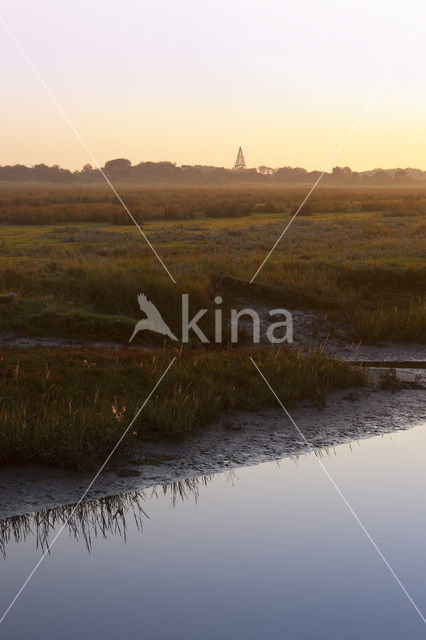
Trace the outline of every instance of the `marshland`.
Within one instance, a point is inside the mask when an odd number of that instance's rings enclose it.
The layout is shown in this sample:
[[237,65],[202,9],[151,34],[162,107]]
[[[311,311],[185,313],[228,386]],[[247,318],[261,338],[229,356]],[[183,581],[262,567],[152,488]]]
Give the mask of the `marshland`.
[[[255,309],[283,307],[314,318],[310,335],[305,337],[303,322],[294,321],[295,341],[308,343],[304,353],[293,345],[272,349],[263,345],[255,355],[267,378],[275,381],[284,401],[292,407],[306,397],[321,406],[333,389],[366,385],[367,371],[329,355],[323,345],[337,335],[349,344],[425,343],[426,328],[426,192],[421,188],[319,187],[252,283],[251,279],[307,192],[303,187],[256,186],[177,188],[120,186],[121,196],[177,282],[173,284],[140,233],[107,186],[3,185],[0,194],[0,292],[1,352],[0,462],[38,463],[73,468],[87,468],[103,460],[171,358],[177,358],[158,395],[148,405],[124,441],[121,452],[130,450],[135,440],[184,437],[197,432],[218,417],[239,409],[255,411],[274,402],[267,388],[262,386],[248,356],[253,345],[242,330],[240,345],[231,345],[229,327],[224,329],[224,344],[205,347],[195,337],[177,350],[174,342],[146,331],[139,334],[129,348],[128,340],[140,315],[136,297],[141,291],[153,301],[176,336],[180,334],[181,295],[187,293],[192,309],[213,309],[215,296],[222,296],[224,308],[251,306]],[[199,323],[208,337],[214,334],[212,312]],[[15,345],[20,337],[27,337],[33,346],[27,349]],[[43,339],[58,339],[57,348],[43,346]],[[326,322],[327,339],[321,340],[320,324]]]
[[272,640],[421,640],[426,625],[426,466],[426,231],[425,92],[421,69],[426,56],[422,2],[239,2],[34,2],[5,0],[0,10],[2,97],[0,168],[0,640]]

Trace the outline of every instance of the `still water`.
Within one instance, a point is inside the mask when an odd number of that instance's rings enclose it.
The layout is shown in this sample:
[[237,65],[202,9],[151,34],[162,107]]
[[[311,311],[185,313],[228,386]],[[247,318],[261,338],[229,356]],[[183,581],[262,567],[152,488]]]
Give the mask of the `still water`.
[[[426,423],[409,430],[341,446],[328,452],[256,466],[155,490],[92,503],[82,508],[59,538],[1,626],[2,639],[101,639],[196,640],[281,638],[313,640],[426,638],[426,626],[317,462],[321,460],[424,615],[426,610]],[[5,609],[41,555],[43,547],[69,516],[68,510],[55,510],[32,517],[5,521],[0,525],[2,548],[0,606]]]

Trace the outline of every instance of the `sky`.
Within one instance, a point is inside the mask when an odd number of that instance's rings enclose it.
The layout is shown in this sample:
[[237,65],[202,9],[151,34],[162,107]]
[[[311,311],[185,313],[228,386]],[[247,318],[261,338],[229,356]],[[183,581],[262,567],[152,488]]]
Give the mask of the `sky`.
[[[214,0],[157,0],[151,3],[138,0],[36,0],[1,0],[0,15],[100,165],[115,157],[128,157],[132,162],[168,160],[180,164],[202,164],[231,167],[241,144],[248,166],[302,166],[308,169],[323,169],[376,91],[381,88],[332,164],[359,170],[376,168],[411,167],[426,169],[426,38],[426,5],[420,0],[397,2],[390,0],[296,0]],[[0,77],[2,90],[0,128],[0,164],[57,164],[74,170],[93,162],[4,26],[0,23]]]

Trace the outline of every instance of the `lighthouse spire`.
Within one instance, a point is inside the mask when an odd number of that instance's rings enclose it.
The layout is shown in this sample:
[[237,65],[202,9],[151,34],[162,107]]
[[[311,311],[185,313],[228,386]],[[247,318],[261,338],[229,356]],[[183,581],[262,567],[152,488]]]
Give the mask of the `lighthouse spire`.
[[244,158],[244,157],[241,146],[240,145],[238,152],[234,167],[234,171],[242,171],[246,169],[246,164]]

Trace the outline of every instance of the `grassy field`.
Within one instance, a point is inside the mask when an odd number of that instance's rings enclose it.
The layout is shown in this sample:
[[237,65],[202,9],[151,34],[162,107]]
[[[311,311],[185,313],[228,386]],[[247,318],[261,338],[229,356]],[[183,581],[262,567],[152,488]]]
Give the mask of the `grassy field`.
[[[152,298],[178,333],[176,309],[180,309],[180,293],[189,293],[195,308],[211,306],[215,294],[223,295],[226,304],[236,303],[241,292],[255,303],[266,297],[273,304],[290,308],[325,310],[334,317],[346,320],[354,338],[366,341],[389,340],[424,341],[426,333],[425,293],[426,289],[426,217],[419,194],[412,196],[412,210],[395,207],[400,202],[407,204],[393,188],[378,193],[358,195],[360,204],[344,191],[332,194],[326,189],[326,197],[318,197],[317,210],[298,218],[251,286],[247,285],[291,216],[291,212],[259,212],[236,218],[203,218],[187,220],[155,220],[144,222],[143,229],[178,282],[174,287],[135,227],[106,223],[76,222],[30,225],[1,224],[0,259],[0,321],[4,329],[28,334],[94,338],[125,342],[139,312],[136,295],[140,290]],[[358,211],[363,203],[366,209],[383,206],[378,210]],[[189,197],[183,190],[183,203]],[[322,210],[328,202],[331,211]],[[265,198],[265,192],[253,193]]]
[[[0,191],[0,329],[20,335],[68,337],[83,341],[113,341],[126,345],[136,321],[141,318],[136,296],[141,291],[151,298],[174,333],[180,335],[181,293],[189,293],[192,312],[202,308],[212,309],[215,295],[222,295],[225,307],[241,308],[241,301],[291,309],[326,311],[331,319],[345,323],[352,338],[368,341],[392,340],[425,341],[426,315],[426,216],[426,196],[421,190],[319,190],[310,208],[303,211],[252,284],[250,280],[307,191],[298,189],[204,190],[155,190],[148,194],[156,204],[165,198],[187,216],[161,210],[144,217],[143,228],[176,280],[173,284],[135,227],[114,216],[109,220],[110,195],[97,189]],[[134,343],[160,347],[155,352],[78,349],[2,349],[0,367],[0,462],[40,462],[78,468],[94,465],[107,454],[169,360],[175,344],[144,331]],[[204,346],[194,339],[181,350],[158,395],[151,400],[124,444],[125,451],[135,438],[180,437],[197,431],[220,414],[235,408],[257,409],[274,401],[245,352],[228,347]],[[289,407],[304,397],[323,402],[328,390],[365,382],[362,372],[318,353],[304,357],[289,350],[258,352],[256,357]],[[200,324],[209,337],[213,336],[212,313],[208,322]],[[106,200],[93,214],[90,198]],[[55,215],[44,217],[50,206],[55,209]],[[146,198],[146,189],[133,198]],[[10,206],[14,195],[17,214]],[[221,197],[228,205],[221,208]]]
[[[80,469],[90,467],[105,459],[174,356],[176,360],[155,394],[147,404],[133,425],[121,448],[121,452],[129,451],[134,441],[164,437],[178,438],[198,431],[218,416],[235,409],[255,410],[274,403],[273,397],[249,359],[249,353],[230,351],[176,352],[141,353],[133,350],[115,353],[99,350],[54,350],[36,349],[32,351],[9,351],[1,356],[0,369],[2,395],[0,403],[0,462],[34,462]],[[303,357],[293,350],[259,351],[254,356],[267,379],[274,381],[283,402],[290,408],[306,397],[322,406],[328,392],[334,389],[363,384],[366,377],[361,369],[326,357],[319,352]],[[225,420],[225,427],[232,428],[232,424]]]
[[[265,186],[249,184],[231,187],[145,187],[118,183],[117,188],[122,198],[139,223],[160,220],[198,219],[201,214],[211,218],[236,218],[256,213],[289,213],[302,202],[312,185]],[[17,183],[0,183],[0,223],[23,224],[48,224],[66,222],[105,222],[113,224],[128,224],[128,216],[111,190],[107,185],[72,186]],[[359,211],[382,212],[388,215],[411,215],[415,213],[426,213],[425,187],[333,187],[321,185],[312,194],[304,213],[344,212]]]

